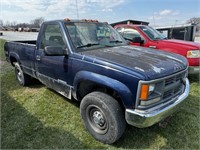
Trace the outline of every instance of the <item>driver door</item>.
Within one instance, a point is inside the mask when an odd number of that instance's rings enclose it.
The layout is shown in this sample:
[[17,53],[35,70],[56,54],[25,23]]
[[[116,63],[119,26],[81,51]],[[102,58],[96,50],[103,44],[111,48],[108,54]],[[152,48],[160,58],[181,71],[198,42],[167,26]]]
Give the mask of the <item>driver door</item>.
[[62,50],[67,50],[66,42],[63,35],[64,31],[63,32],[59,24],[55,23],[50,23],[43,25],[43,31],[39,46],[37,51],[36,52],[36,70],[38,79],[44,84],[50,88],[51,88],[55,90],[65,96],[69,98],[70,98],[71,93],[70,92],[71,88],[70,87],[67,83],[68,83],[69,69],[68,70],[69,63],[70,63],[67,55],[65,56],[46,56],[44,50],[46,46],[58,47],[62,47],[64,49]]

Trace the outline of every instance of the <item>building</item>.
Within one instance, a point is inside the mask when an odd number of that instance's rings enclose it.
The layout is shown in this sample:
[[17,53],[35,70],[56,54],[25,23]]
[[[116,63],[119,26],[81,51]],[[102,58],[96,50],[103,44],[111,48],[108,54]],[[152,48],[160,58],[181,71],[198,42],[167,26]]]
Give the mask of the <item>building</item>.
[[166,36],[169,39],[177,39],[189,41],[194,41],[195,37],[196,29],[196,24],[186,24],[182,25],[168,26],[159,27],[155,27],[155,29],[156,29]]
[[147,25],[150,23],[148,22],[141,21],[135,20],[126,20],[122,21],[109,24],[114,27],[115,25],[120,24],[136,24]]

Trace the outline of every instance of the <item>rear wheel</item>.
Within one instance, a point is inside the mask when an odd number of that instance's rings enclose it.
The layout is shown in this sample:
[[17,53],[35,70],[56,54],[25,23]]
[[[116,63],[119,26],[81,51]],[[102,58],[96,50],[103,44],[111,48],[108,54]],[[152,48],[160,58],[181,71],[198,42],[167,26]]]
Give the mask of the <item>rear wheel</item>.
[[19,64],[20,63],[15,63],[15,71],[16,79],[18,80],[19,84],[25,86],[29,84],[31,79],[32,78],[28,75],[23,73],[23,72]]
[[96,139],[104,143],[111,144],[118,140],[122,135],[124,132],[126,125],[124,117],[124,114],[122,109],[118,102],[112,97],[104,93],[100,92],[93,92],[85,96],[81,102],[80,109],[81,107],[81,114],[86,130]]

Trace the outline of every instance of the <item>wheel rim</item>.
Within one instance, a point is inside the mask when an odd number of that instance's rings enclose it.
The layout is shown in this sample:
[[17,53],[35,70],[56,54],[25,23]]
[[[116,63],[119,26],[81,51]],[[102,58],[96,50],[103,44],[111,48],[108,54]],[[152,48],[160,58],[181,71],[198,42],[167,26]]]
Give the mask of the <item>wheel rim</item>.
[[22,71],[18,68],[16,68],[16,72],[18,81],[21,83],[22,83],[23,79],[23,75]]
[[107,118],[106,118],[104,113],[103,112],[99,107],[94,105],[89,105],[91,106],[88,106],[86,110],[88,121],[93,130],[96,130],[94,131],[100,134],[105,134],[107,132],[108,128],[108,123]]

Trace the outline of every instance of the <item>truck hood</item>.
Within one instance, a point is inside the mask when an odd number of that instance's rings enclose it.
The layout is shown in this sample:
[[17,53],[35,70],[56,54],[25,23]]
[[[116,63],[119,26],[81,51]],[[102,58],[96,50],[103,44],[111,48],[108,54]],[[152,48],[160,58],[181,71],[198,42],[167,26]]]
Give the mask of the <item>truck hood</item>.
[[187,60],[183,57],[179,55],[155,50],[136,46],[119,46],[121,47],[116,47],[100,49],[82,52],[83,55],[88,56],[93,59],[91,61],[94,63],[98,63],[104,65],[106,61],[106,67],[110,67],[118,70],[122,70],[125,68],[133,73],[138,73],[142,75],[148,80],[159,78],[178,72],[187,68]]
[[176,47],[176,45],[180,47],[180,46],[184,47],[184,49],[188,48],[186,49],[191,50],[200,49],[200,43],[194,42],[192,42],[181,40],[167,39],[169,40],[159,40],[159,43],[166,44],[166,48],[168,44],[169,45],[171,46],[172,45]]

